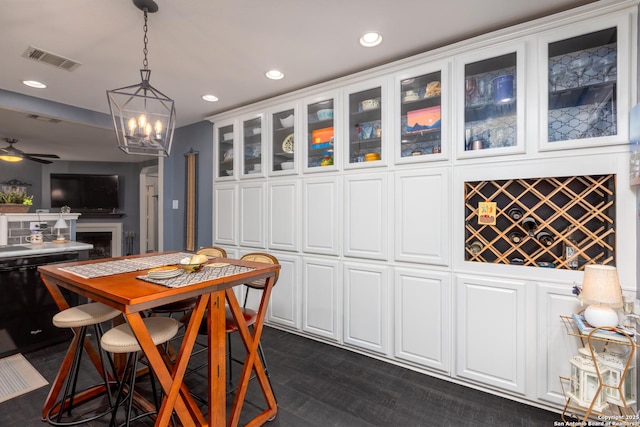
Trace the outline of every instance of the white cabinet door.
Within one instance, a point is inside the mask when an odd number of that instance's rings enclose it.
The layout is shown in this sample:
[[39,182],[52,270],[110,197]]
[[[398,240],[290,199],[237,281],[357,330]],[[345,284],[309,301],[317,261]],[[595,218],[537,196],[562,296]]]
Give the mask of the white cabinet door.
[[388,176],[384,173],[374,173],[370,174],[360,174],[348,175],[344,177],[345,239],[345,255],[354,257],[383,260],[387,259],[388,245]]
[[330,255],[338,255],[339,228],[341,213],[339,202],[339,180],[335,177],[324,177],[316,179],[308,179],[304,181],[303,199],[304,203],[303,244],[303,252]]
[[278,280],[272,292],[267,318],[268,323],[276,324],[298,330],[300,327],[300,294],[299,290],[300,278],[300,258],[296,256],[285,255],[278,253],[270,253],[276,256],[281,266]]
[[456,280],[457,291],[456,318],[456,373],[458,377],[521,394],[525,392],[526,355],[525,350],[526,337],[525,312],[525,282],[506,279],[487,279],[466,275],[459,275]]
[[340,338],[340,323],[342,312],[340,308],[340,282],[340,263],[336,260],[305,257],[303,264],[303,276],[302,280],[303,288],[302,296],[303,302],[303,316],[302,331],[338,342]]
[[266,184],[262,182],[241,184],[239,188],[240,196],[240,245],[245,246],[259,248],[265,248],[265,229],[266,219],[265,196],[265,188]]
[[394,289],[395,313],[394,317],[395,329],[395,357],[401,359],[447,373],[450,373],[450,339],[451,329],[450,306],[451,302],[450,289],[450,276],[446,273],[404,268],[397,268],[395,272]]
[[451,221],[450,190],[451,186],[449,169],[426,169],[414,171],[397,172],[395,178],[395,219],[394,223],[395,233],[395,257],[397,261],[402,261],[441,265],[445,266],[449,264],[450,239]]
[[237,245],[237,186],[233,184],[224,185],[216,185],[214,188],[214,194],[213,219],[214,223],[213,232],[213,242],[222,245]]
[[388,281],[389,277],[389,268],[378,264],[370,264],[345,262],[343,266],[344,270],[344,343],[382,354],[388,354],[388,315],[390,298]]
[[540,283],[537,288],[537,363],[537,376],[536,380],[537,390],[536,398],[558,405],[564,405],[565,399],[563,395],[559,377],[570,377],[570,368],[569,359],[578,353],[579,339],[568,335],[566,330],[560,319],[560,315],[569,316],[582,310],[576,296],[572,294],[572,284],[563,285]]
[[269,196],[269,227],[268,231],[269,237],[269,249],[279,250],[298,251],[298,239],[299,207],[299,182],[296,180],[289,180],[285,181],[271,181],[268,186]]

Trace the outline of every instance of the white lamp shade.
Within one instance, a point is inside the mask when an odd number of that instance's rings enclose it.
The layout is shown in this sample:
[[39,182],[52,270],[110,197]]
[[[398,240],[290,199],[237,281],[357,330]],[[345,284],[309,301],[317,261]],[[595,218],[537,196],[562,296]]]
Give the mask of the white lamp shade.
[[59,218],[56,223],[55,222],[54,228],[59,229],[67,228],[69,227],[65,220],[63,218]]
[[623,303],[622,291],[619,282],[618,274],[616,268],[612,266],[594,264],[585,266],[584,276],[582,290],[579,296],[582,303],[618,308],[622,307]]

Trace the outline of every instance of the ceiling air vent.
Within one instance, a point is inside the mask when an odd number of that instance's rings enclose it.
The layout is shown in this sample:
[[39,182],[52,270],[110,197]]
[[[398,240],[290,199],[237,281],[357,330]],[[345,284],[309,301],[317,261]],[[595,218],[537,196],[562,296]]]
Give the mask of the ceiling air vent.
[[57,124],[61,122],[61,120],[59,119],[51,118],[43,116],[35,115],[28,115],[27,117],[31,119],[33,119],[46,122],[48,123]]
[[82,64],[72,60],[43,50],[30,45],[22,55],[23,57],[45,63],[69,71],[73,71]]

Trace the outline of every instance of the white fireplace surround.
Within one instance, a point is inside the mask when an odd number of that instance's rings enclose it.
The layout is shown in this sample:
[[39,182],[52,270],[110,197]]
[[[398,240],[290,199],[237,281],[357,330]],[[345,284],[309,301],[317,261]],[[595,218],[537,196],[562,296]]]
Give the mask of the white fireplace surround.
[[122,223],[97,223],[92,222],[90,223],[76,222],[76,232],[111,232],[111,257],[117,257],[122,256]]

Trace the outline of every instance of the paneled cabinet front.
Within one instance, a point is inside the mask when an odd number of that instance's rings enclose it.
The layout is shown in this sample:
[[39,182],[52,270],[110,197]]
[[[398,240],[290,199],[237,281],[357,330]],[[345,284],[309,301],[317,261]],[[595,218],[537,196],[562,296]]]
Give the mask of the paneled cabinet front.
[[266,183],[262,182],[240,184],[239,188],[240,210],[240,245],[249,247],[260,248],[265,248],[266,210],[265,193],[266,195]]
[[568,284],[538,283],[537,288],[537,322],[536,326],[537,332],[537,341],[535,358],[537,367],[536,376],[537,389],[535,398],[558,405],[562,405],[566,403],[559,377],[570,377],[570,366],[569,361],[573,356],[578,354],[579,339],[567,335],[565,327],[560,320],[560,316],[580,312],[583,308],[576,297],[572,292],[572,286]]
[[270,142],[270,156],[268,164],[270,175],[295,174],[298,161],[297,159],[301,157],[298,153],[302,151],[300,148],[302,144],[300,138],[298,128],[299,118],[298,103],[275,106],[269,111],[268,115],[270,119],[270,137],[268,141]]
[[339,255],[339,233],[342,215],[340,207],[339,188],[339,179],[333,176],[314,179],[305,179],[303,183],[303,249],[306,253],[330,255]]
[[230,120],[222,122],[216,124],[216,129],[214,141],[215,151],[214,158],[215,162],[216,177],[215,181],[221,181],[233,179],[236,172],[237,157],[236,132],[236,120]]
[[268,196],[269,207],[268,248],[274,250],[297,251],[299,246],[299,213],[300,199],[299,192],[300,184],[298,180],[274,181],[269,182],[268,186],[269,198]]
[[344,215],[345,221],[344,240],[344,256],[373,259],[387,259],[388,253],[388,208],[389,204],[388,197],[388,175],[384,173],[348,175],[344,177]]
[[303,289],[302,293],[303,305],[303,314],[302,331],[338,342],[340,338],[340,330],[342,317],[341,302],[341,264],[335,259],[305,257],[303,264],[303,275],[302,279]]
[[396,358],[447,373],[450,373],[450,346],[451,324],[450,309],[451,301],[450,278],[449,273],[428,271],[420,269],[396,268],[394,282],[394,298],[395,306],[394,315],[395,337],[394,354]]
[[525,394],[526,355],[525,292],[525,283],[517,280],[480,278],[476,276],[458,275],[456,279],[457,295],[455,316],[456,320],[456,376],[519,394]]
[[437,168],[395,172],[395,182],[394,202],[395,208],[395,260],[400,261],[413,262],[446,266],[449,262],[451,222],[449,213],[451,209],[450,200],[451,189],[450,178],[450,170],[445,168]]
[[389,312],[390,308],[389,275],[389,268],[378,264],[372,264],[345,262],[343,266],[344,306],[344,343],[381,354],[387,355],[389,351]]
[[300,313],[301,309],[300,294],[300,258],[296,256],[273,252],[269,252],[278,258],[281,268],[277,283],[273,289],[268,308],[267,322],[298,330],[300,327]]
[[233,184],[219,184],[214,187],[213,198],[214,225],[213,230],[213,243],[220,245],[236,245],[238,242],[238,220],[237,185]]

